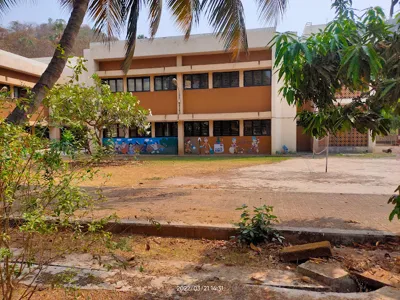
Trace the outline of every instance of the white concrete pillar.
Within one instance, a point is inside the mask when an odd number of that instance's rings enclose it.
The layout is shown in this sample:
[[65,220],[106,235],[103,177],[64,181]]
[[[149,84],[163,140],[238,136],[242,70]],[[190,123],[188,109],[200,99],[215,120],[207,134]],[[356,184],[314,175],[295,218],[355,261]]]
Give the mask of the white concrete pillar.
[[153,92],[154,92],[155,88],[154,79],[154,75],[151,75],[150,78],[150,91]]
[[154,138],[156,137],[155,122],[151,122],[151,137]]
[[244,87],[244,72],[243,70],[239,70],[239,87]]
[[213,125],[214,121],[212,120],[210,120],[209,123],[209,137],[213,137],[214,136],[213,133],[213,127],[214,123]]
[[183,65],[182,62],[183,60],[181,55],[178,55],[176,58],[176,66],[178,66],[179,67]]
[[244,120],[239,120],[239,136],[244,136]]
[[177,74],[177,113],[179,115],[184,113],[183,92],[183,75],[184,74],[181,73]]
[[372,139],[371,131],[369,131],[368,134],[368,151],[369,153],[373,153],[374,151],[375,146],[377,141]]
[[211,89],[213,88],[213,74],[214,73],[210,72],[208,74],[208,88]]
[[184,122],[182,121],[178,121],[178,155],[184,155]]

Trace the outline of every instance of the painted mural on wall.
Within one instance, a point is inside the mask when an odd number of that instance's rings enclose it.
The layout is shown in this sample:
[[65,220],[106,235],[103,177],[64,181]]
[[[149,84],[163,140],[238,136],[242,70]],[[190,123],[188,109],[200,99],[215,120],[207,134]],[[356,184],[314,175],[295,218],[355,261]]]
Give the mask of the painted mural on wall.
[[176,137],[171,137],[153,138],[148,137],[144,138],[113,138],[111,139],[107,138],[103,139],[103,144],[108,144],[113,143],[114,148],[116,153],[119,154],[133,155],[136,154],[154,154],[152,155],[163,154],[165,155],[170,154],[174,155],[178,154],[178,141]]
[[209,155],[212,154],[250,154],[254,155],[261,154],[271,154],[271,139],[267,136],[245,136],[241,137],[235,136],[230,137],[226,136],[224,137],[185,137],[185,154]]

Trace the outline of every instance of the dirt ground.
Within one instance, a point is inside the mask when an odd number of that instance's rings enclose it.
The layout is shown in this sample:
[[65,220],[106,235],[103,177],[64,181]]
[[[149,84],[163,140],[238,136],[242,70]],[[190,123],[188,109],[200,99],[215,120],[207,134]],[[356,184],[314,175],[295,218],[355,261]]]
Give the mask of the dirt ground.
[[[400,226],[395,222],[388,222],[388,216],[393,206],[387,205],[387,200],[399,183],[400,173],[400,161],[394,156],[335,156],[329,158],[328,173],[325,173],[325,158],[300,157],[288,159],[267,157],[227,158],[218,158],[198,157],[189,159],[169,158],[147,160],[143,162],[129,161],[101,168],[101,174],[112,174],[103,191],[108,200],[100,206],[96,213],[101,217],[116,212],[120,218],[147,220],[152,219],[169,222],[224,224],[238,222],[239,212],[234,210],[243,204],[250,206],[272,205],[275,209],[274,213],[280,218],[281,225],[301,227],[322,227],[348,229],[364,229],[400,232]],[[101,178],[87,186],[91,189],[100,183]]]
[[[95,270],[99,276],[84,277],[86,282],[78,281],[78,288],[66,290],[43,287],[32,299],[199,299],[267,299],[274,300],[297,299],[301,300],[316,299],[336,300],[343,299],[399,299],[397,298],[381,298],[366,294],[352,294],[350,298],[326,293],[315,293],[298,290],[279,290],[272,287],[306,288],[323,288],[319,283],[296,272],[296,263],[283,263],[279,261],[279,245],[268,244],[260,245],[260,253],[246,246],[241,246],[232,241],[191,240],[192,239],[133,236],[114,236],[120,248],[114,255],[123,265],[119,264],[114,260],[110,263],[108,250],[101,244],[96,243],[82,253],[81,243],[69,242],[70,254],[65,254],[62,259],[54,262],[54,266],[63,267],[71,272],[73,268],[79,268],[80,272],[88,270]],[[333,247],[334,256],[329,259],[319,259],[318,263],[336,262],[349,271],[363,272],[379,265],[380,269],[388,271],[400,281],[400,245],[355,245],[355,247]],[[180,291],[179,286],[208,286],[211,290],[197,291]],[[94,290],[96,286],[100,287],[103,283],[113,290]],[[45,276],[48,281],[52,278],[46,269]],[[106,270],[102,265],[111,265]]]

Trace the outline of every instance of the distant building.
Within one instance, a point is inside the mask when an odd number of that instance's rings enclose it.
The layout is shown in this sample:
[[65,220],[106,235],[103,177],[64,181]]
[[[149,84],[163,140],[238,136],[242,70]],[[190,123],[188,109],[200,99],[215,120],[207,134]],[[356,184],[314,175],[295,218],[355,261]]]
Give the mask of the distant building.
[[[125,41],[119,41],[112,44],[110,48],[102,43],[91,43],[90,48],[84,51],[84,57],[87,61],[88,73],[81,79],[91,85],[90,75],[96,73],[108,84],[114,92],[131,92],[138,97],[142,106],[153,113],[147,118],[151,125],[151,130],[147,136],[141,136],[135,128],[120,128],[117,123],[113,129],[103,131],[105,142],[113,138],[119,153],[131,153],[132,149],[140,153],[192,155],[201,154],[264,155],[282,152],[284,148],[291,152],[301,151],[311,152],[315,143],[310,137],[302,134],[302,129],[295,124],[296,108],[288,105],[279,93],[280,84],[273,69],[274,59],[273,49],[268,46],[275,33],[275,28],[248,29],[249,55],[242,54],[238,61],[233,61],[230,53],[225,52],[223,45],[213,34],[192,35],[187,42],[182,36],[137,40],[135,54],[130,70],[125,75],[121,67],[125,53]],[[29,59],[1,51],[0,56],[0,84],[9,85],[11,90],[17,90],[22,86],[32,86],[44,70],[49,58]],[[60,130],[51,126],[50,122],[49,138],[59,138]],[[310,26],[306,26],[307,34],[314,32]]]

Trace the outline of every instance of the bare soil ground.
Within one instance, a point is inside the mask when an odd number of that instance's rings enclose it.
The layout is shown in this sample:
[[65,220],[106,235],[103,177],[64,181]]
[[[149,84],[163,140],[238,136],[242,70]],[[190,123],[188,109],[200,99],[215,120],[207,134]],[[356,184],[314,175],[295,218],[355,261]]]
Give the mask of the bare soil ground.
[[[234,209],[244,204],[250,206],[273,205],[282,225],[302,227],[322,227],[348,229],[363,229],[400,232],[400,226],[395,222],[388,222],[388,216],[393,207],[387,204],[387,200],[399,183],[400,173],[400,162],[395,156],[379,154],[378,158],[370,155],[354,156],[335,156],[329,158],[329,171],[325,174],[325,160],[321,158],[302,157],[289,159],[270,157],[247,157],[243,158],[221,157],[156,158],[142,161],[119,161],[117,165],[102,166],[99,173],[111,175],[103,191],[108,200],[100,206],[96,213],[100,216],[106,216],[115,212],[120,218],[135,219],[152,219],[169,222],[225,224],[239,221],[239,212]],[[88,185],[89,190],[99,185],[105,179],[100,177]]]
[[[126,261],[125,265],[114,263],[110,271],[115,275],[94,278],[86,276],[84,282],[79,282],[78,289],[65,290],[42,287],[33,299],[198,299],[285,299],[324,299],[328,300],[345,299],[399,299],[394,297],[382,298],[367,294],[352,294],[350,298],[326,293],[314,293],[296,290],[295,291],[274,289],[271,285],[299,287],[304,286],[315,287],[320,285],[309,278],[305,281],[304,276],[296,272],[296,264],[279,262],[279,251],[281,247],[276,245],[260,245],[261,253],[256,252],[249,248],[240,246],[233,242],[171,238],[136,236],[115,236],[114,240],[122,248],[115,253],[119,261]],[[400,276],[400,245],[387,244],[385,245],[355,245],[355,247],[334,247],[334,256],[329,260],[338,262],[349,271],[355,270],[359,272],[378,266],[396,276]],[[108,250],[100,243],[94,243],[90,249],[83,249],[80,242],[71,239],[67,245],[71,252],[53,264],[59,266],[84,268],[96,270],[103,269],[100,260],[107,264]],[[211,290],[195,291],[178,291],[178,286],[208,286]],[[104,282],[115,289],[111,291],[92,290]],[[51,280],[51,275],[46,275],[47,281]]]

